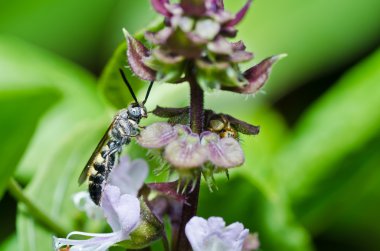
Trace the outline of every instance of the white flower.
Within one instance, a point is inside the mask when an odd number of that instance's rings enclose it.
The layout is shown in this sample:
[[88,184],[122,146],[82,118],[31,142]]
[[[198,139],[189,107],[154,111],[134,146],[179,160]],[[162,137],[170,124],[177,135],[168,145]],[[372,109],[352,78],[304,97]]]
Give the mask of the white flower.
[[[135,196],[137,196],[139,190],[142,186],[148,174],[148,166],[146,162],[142,159],[138,159],[131,161],[128,156],[123,156],[120,160],[119,164],[115,166],[109,176],[109,179],[107,183],[109,185],[117,186],[120,190],[122,194],[129,194]],[[73,199],[74,204],[80,211],[84,211],[90,219],[98,220],[104,218],[102,208],[97,206],[91,199],[88,191],[82,191],[74,194]]]
[[[58,238],[54,237],[54,245],[56,251],[63,247],[70,246],[70,251],[105,251],[111,246],[118,242],[130,239],[130,233],[134,231],[138,226],[140,222],[140,203],[138,199],[132,195],[126,194],[122,195],[119,188],[111,185],[107,185],[104,190],[101,202],[101,206],[108,223],[111,227],[113,231],[112,233],[102,233],[98,234],[94,233],[88,233],[75,231],[70,233],[66,238]],[[78,235],[92,237],[92,238],[84,240],[74,240],[69,238],[75,235]]]
[[187,224],[185,229],[186,235],[194,251],[241,251],[243,247],[244,239],[248,236],[249,232],[242,224],[237,222],[230,225],[226,227],[223,219],[219,217],[211,217],[207,220],[200,217],[194,216]]
[[122,194],[128,194],[132,195],[137,196],[139,189],[143,186],[144,182],[148,175],[148,165],[146,161],[142,159],[131,160],[128,156],[121,157],[118,165],[114,167],[109,176],[108,184],[119,187]]

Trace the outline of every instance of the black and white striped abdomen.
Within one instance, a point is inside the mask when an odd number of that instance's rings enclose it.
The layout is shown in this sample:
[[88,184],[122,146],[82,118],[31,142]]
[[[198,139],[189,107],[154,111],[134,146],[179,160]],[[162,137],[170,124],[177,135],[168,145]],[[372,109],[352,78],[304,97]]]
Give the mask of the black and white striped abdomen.
[[102,150],[98,153],[94,160],[90,169],[89,180],[89,193],[91,198],[95,204],[99,205],[103,189],[106,182],[109,174],[113,167],[115,163],[116,152],[110,153],[110,146],[117,144],[114,140],[110,140],[107,144],[103,146]]

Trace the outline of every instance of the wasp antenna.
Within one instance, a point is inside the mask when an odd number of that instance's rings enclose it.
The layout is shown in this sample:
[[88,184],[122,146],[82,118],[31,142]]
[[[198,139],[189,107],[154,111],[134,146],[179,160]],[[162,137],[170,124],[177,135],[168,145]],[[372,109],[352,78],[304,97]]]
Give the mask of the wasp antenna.
[[143,100],[142,104],[145,104],[148,98],[153,85],[154,81],[151,81],[146,94],[144,101]]
[[125,75],[124,71],[120,68],[119,70],[123,79],[124,82],[127,86],[132,96],[136,103],[137,104],[139,104],[136,97],[130,84]]

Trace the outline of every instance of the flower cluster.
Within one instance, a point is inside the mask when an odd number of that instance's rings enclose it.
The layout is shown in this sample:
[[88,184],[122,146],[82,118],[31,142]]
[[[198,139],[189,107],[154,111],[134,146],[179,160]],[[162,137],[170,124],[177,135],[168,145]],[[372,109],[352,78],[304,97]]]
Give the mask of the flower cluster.
[[146,31],[145,38],[155,46],[151,51],[125,31],[128,47],[127,53],[129,64],[136,75],[143,79],[150,80],[158,80],[171,83],[179,83],[186,80],[189,67],[195,74],[196,80],[203,90],[218,89],[248,94],[256,93],[264,84],[268,78],[272,65],[284,56],[283,54],[267,58],[257,65],[243,72],[239,69],[239,64],[253,59],[253,53],[245,51],[246,47],[242,41],[230,42],[229,39],[234,38],[237,33],[235,26],[242,20],[251,4],[252,0],[248,0],[242,9],[234,15],[224,9],[223,0],[182,0],[178,3],[169,3],[169,0],[152,0],[152,5],[157,12],[164,16],[166,26],[161,30],[155,33]]
[[[58,238],[54,237],[54,246],[55,250],[60,250],[67,247],[73,251],[105,251],[114,244],[129,248],[141,248],[148,245],[162,235],[162,224],[160,219],[162,215],[156,214],[157,208],[151,211],[150,207],[154,207],[156,203],[154,199],[150,202],[141,197],[137,199],[138,191],[142,188],[147,175],[147,163],[141,159],[130,161],[128,157],[123,157],[118,165],[114,168],[104,189],[101,201],[101,208],[97,207],[90,199],[87,192],[80,192],[75,196],[74,203],[79,204],[77,200],[82,200],[85,206],[81,205],[79,209],[85,208],[90,218],[93,214],[90,211],[101,211],[113,231],[110,233],[89,233],[76,231],[70,232],[66,238]],[[250,242],[248,232],[240,223],[234,223],[226,227],[222,218],[216,217],[212,217],[207,220],[199,217],[193,217],[186,226],[186,234],[191,244],[194,251],[203,250],[216,250],[241,251],[246,242]],[[148,187],[168,196],[175,199],[178,203],[183,199],[172,195],[172,183],[151,183]],[[73,236],[92,237],[88,239],[72,239]]]
[[188,126],[182,125],[175,125],[173,126],[165,122],[159,122],[150,125],[143,130],[137,139],[139,144],[144,147],[150,149],[162,149],[164,158],[174,167],[178,169],[190,169],[199,167],[209,161],[213,165],[219,168],[229,168],[241,165],[244,161],[244,154],[238,141],[231,137],[222,138],[217,134],[209,131],[205,131],[200,135],[192,132]]

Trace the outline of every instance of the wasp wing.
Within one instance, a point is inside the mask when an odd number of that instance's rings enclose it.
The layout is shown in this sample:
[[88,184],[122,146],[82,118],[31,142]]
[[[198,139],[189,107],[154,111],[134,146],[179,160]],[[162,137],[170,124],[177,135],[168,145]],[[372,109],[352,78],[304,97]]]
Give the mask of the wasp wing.
[[116,118],[115,118],[110,125],[106,131],[100,142],[98,144],[91,156],[85,167],[82,171],[79,177],[78,181],[79,185],[80,185],[85,182],[88,176],[88,173],[96,157],[101,151],[101,150],[105,144],[107,144],[108,141],[110,137],[109,138],[109,133],[112,129],[114,125]]

